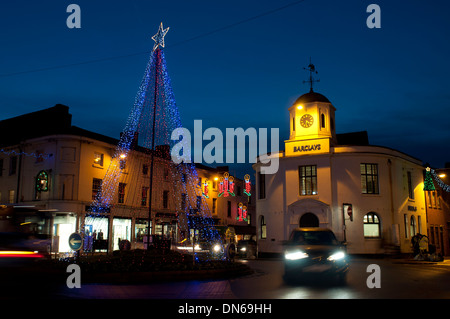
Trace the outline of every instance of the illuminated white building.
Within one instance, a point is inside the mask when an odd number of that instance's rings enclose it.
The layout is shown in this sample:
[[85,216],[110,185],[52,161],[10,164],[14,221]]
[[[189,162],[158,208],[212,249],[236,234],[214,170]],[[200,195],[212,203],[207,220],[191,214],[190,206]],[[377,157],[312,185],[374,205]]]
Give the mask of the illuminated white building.
[[282,242],[288,239],[291,231],[297,227],[327,227],[334,231],[339,240],[347,242],[348,253],[361,254],[388,253],[394,251],[411,252],[411,237],[417,233],[427,234],[426,209],[423,188],[423,167],[421,161],[399,151],[385,147],[369,145],[367,133],[363,132],[344,134],[336,134],[335,119],[335,108],[327,98],[312,90],[299,97],[289,109],[290,137],[285,142],[285,150],[271,156],[279,156],[279,170],[274,174],[260,174],[262,163],[258,162],[252,166],[256,172],[256,208],[258,249],[260,254],[269,253],[280,253],[283,249]]

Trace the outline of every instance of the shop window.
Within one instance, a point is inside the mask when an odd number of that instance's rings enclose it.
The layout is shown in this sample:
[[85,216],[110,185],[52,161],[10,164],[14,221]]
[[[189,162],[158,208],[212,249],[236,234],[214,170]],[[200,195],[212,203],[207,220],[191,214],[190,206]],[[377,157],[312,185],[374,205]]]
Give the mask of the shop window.
[[365,194],[379,194],[378,177],[378,164],[368,164],[362,163],[361,165],[360,163],[361,181],[362,193]]
[[84,251],[106,251],[108,248],[108,236],[109,222],[109,218],[96,216],[91,216],[87,215],[85,218],[85,234],[83,247]]
[[127,218],[114,218],[113,221],[113,237],[112,235],[113,243],[113,250],[119,250],[120,248],[120,242],[124,240],[126,240],[130,241],[131,239],[131,219]]
[[381,233],[380,229],[381,227],[380,219],[376,213],[370,212],[364,216],[363,222],[364,232],[364,237],[367,238],[379,238]]
[[144,235],[145,237],[147,234],[147,230],[148,220],[146,219],[136,219],[135,224],[135,241],[138,242],[142,243],[144,239]]
[[317,193],[317,166],[315,165],[310,165],[308,166],[300,166],[298,170],[299,176],[299,195],[303,196],[306,195],[316,195]]

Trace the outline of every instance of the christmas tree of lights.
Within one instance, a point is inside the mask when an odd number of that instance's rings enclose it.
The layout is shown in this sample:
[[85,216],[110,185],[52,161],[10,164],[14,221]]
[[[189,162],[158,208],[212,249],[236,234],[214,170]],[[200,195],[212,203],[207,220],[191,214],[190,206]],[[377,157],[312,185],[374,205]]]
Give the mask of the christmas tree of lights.
[[[216,229],[207,204],[203,196],[198,196],[196,187],[198,183],[198,175],[194,163],[185,163],[177,164],[170,159],[169,151],[176,142],[170,138],[173,131],[182,127],[180,117],[167,68],[164,52],[164,37],[170,28],[163,29],[162,22],[157,34],[152,38],[155,42],[151,55],[129,116],[121,137],[101,185],[101,189],[91,204],[91,210],[93,216],[108,212],[117,203],[119,181],[129,177],[124,172],[125,165],[129,171],[133,169],[139,170],[142,161],[136,160],[137,151],[146,153],[145,161],[149,159],[149,180],[136,179],[125,183],[134,187],[134,196],[140,196],[148,190],[148,226],[154,212],[152,202],[153,194],[155,190],[167,176],[160,176],[161,166],[170,176],[172,188],[169,192],[176,209],[181,236],[180,241],[191,241],[192,230],[208,241],[219,241],[220,237]],[[147,235],[150,235],[150,227],[147,227]]]
[[428,166],[426,169],[425,175],[424,186],[424,191],[434,191],[435,189],[434,183],[433,183],[431,170]]

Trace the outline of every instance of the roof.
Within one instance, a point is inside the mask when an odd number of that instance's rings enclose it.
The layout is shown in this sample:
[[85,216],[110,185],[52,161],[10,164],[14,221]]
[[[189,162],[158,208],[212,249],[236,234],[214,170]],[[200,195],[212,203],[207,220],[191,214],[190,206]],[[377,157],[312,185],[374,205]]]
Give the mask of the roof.
[[295,101],[294,105],[304,103],[316,102],[320,102],[331,103],[325,96],[319,93],[312,91],[302,95]]

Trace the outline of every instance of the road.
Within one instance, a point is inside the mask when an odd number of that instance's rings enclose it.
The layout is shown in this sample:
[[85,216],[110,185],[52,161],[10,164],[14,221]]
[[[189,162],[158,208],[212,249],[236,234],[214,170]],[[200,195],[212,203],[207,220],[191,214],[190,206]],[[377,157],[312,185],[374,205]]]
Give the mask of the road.
[[[317,284],[288,284],[283,281],[283,265],[281,260],[272,259],[239,261],[248,264],[255,272],[250,275],[233,279],[210,281],[193,281],[166,283],[158,283],[147,285],[117,285],[83,284],[81,288],[70,289],[63,285],[50,293],[52,298],[88,299],[242,299],[370,299],[376,298],[385,299],[412,299],[416,298],[425,299],[450,299],[450,263],[446,262],[434,264],[420,264],[402,263],[389,259],[366,259],[353,257],[350,262],[350,268],[345,285],[329,285],[325,283]],[[380,270],[380,288],[368,288],[367,279],[373,273],[368,271],[368,265],[378,265]]]

